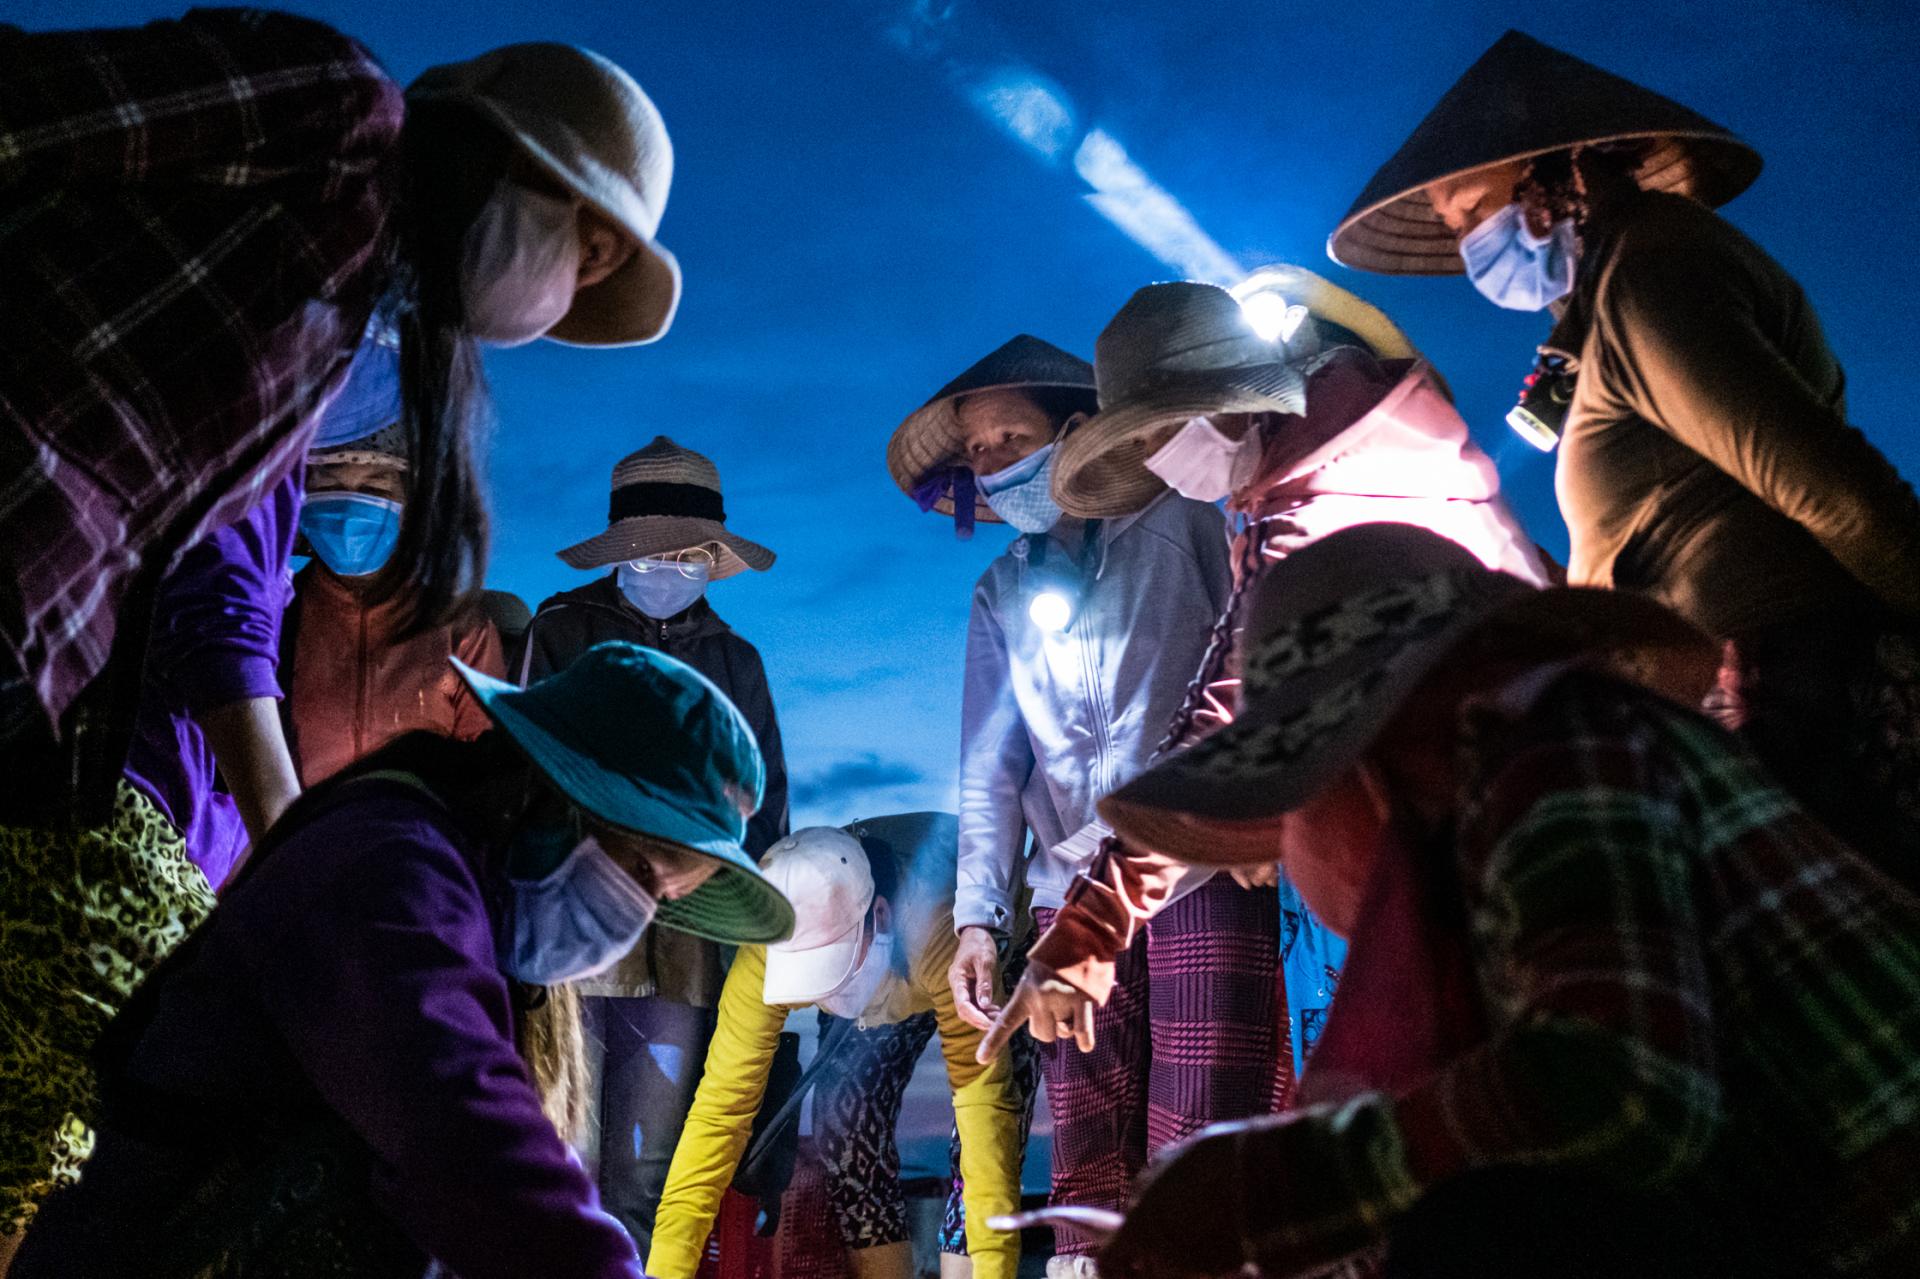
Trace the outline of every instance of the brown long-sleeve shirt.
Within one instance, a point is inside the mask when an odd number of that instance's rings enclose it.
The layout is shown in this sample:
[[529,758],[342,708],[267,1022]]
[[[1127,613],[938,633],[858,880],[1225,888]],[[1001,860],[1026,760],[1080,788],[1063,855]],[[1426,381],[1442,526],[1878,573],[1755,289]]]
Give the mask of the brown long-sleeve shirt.
[[1884,457],[1844,416],[1844,375],[1801,288],[1782,268],[1735,228],[1695,201],[1667,194],[1637,193],[1597,217],[1576,296],[1548,344],[1579,356],[1577,385],[1559,455],[1555,487],[1571,536],[1571,583],[1645,591],[1720,639],[1782,623],[1885,605],[1904,612],[1920,611],[1920,500]]

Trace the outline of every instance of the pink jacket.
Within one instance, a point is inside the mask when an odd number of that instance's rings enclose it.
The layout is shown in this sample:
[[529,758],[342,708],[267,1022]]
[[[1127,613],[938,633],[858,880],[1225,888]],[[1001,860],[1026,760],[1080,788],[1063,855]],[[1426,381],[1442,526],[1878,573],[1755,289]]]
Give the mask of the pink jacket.
[[[1493,567],[1544,587],[1552,576],[1547,562],[1500,497],[1497,470],[1472,438],[1432,368],[1423,361],[1379,361],[1357,350],[1343,350],[1309,376],[1307,416],[1282,419],[1268,432],[1256,478],[1228,504],[1252,521],[1237,539],[1233,560],[1236,579],[1253,563],[1261,568],[1328,534],[1359,523],[1390,522],[1417,524],[1447,536]],[[1207,877],[1163,855],[1110,841],[1070,887],[1054,924],[1034,947],[1031,958],[1103,1002],[1112,984],[1113,962],[1143,924]],[[1237,700],[1237,654],[1230,652],[1217,670],[1197,673],[1208,681],[1206,693],[1184,736],[1191,741],[1232,718]],[[1249,538],[1258,538],[1257,562]]]

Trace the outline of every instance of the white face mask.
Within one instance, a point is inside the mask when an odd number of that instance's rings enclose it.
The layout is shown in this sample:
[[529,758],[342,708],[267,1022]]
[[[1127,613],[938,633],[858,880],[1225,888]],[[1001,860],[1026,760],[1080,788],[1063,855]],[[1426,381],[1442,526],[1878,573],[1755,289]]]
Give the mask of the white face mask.
[[527,188],[503,178],[468,230],[463,253],[461,288],[468,332],[483,344],[504,347],[523,345],[542,336],[564,317],[572,303],[582,257],[577,215],[573,202]]
[[1261,454],[1259,425],[1251,425],[1238,441],[1222,434],[1206,416],[1191,419],[1146,461],[1144,466],[1183,496],[1208,503],[1223,500],[1251,480]]
[[1459,249],[1469,277],[1478,291],[1501,308],[1536,312],[1570,293],[1573,285],[1578,247],[1572,220],[1563,218],[1553,224],[1545,237],[1536,237],[1529,228],[1522,205],[1511,202],[1460,239]]
[[893,945],[892,934],[878,931],[874,936],[862,963],[835,991],[815,1002],[835,1017],[856,1018],[866,1011],[890,974]]

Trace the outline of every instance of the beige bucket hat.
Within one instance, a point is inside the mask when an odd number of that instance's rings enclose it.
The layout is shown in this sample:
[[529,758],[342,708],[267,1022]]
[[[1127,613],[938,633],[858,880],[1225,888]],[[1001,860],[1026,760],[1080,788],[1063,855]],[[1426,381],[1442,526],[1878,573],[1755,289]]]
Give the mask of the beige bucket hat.
[[456,103],[484,114],[555,179],[621,227],[639,243],[638,251],[612,276],[576,294],[570,309],[546,336],[566,344],[593,347],[636,345],[657,340],[668,329],[679,302],[682,275],[676,258],[655,240],[673,177],[673,150],[660,113],[634,79],[615,63],[592,51],[557,43],[523,43],[500,47],[470,60],[428,68],[407,88],[408,101]]
[[1619,671],[1686,705],[1696,705],[1712,684],[1720,655],[1715,642],[1657,602],[1630,593],[1588,588],[1539,589],[1511,575],[1491,570],[1457,543],[1413,524],[1356,525],[1304,547],[1268,569],[1255,588],[1249,611],[1240,713],[1233,722],[1186,751],[1168,758],[1099,802],[1098,812],[1123,838],[1194,864],[1220,866],[1274,861],[1273,819],[1310,798],[1360,757],[1428,674],[1494,621],[1528,637],[1528,657],[1604,656]]
[[718,470],[709,458],[659,435],[647,446],[623,459],[613,470],[608,530],[557,553],[572,568],[589,570],[640,559],[667,555],[694,546],[710,546],[716,556],[711,578],[716,581],[746,570],[765,571],[775,562],[775,552],[727,530]]
[[[1267,341],[1254,332],[1233,292],[1213,284],[1189,281],[1154,284],[1138,290],[1097,339],[1095,368],[1101,411],[1062,442],[1053,470],[1053,497],[1068,514],[1088,518],[1118,517],[1142,509],[1167,487],[1144,463],[1191,417],[1219,414],[1305,412],[1305,372],[1288,343]],[[1281,263],[1258,271],[1248,281],[1304,307],[1317,329],[1294,334],[1293,345],[1304,352],[1316,335],[1329,339],[1351,335],[1382,359],[1419,358],[1413,344],[1382,311],[1306,269]]]
[[1716,207],[1743,192],[1761,172],[1761,158],[1753,148],[1724,127],[1671,100],[1512,29],[1470,67],[1372,179],[1329,238],[1328,255],[1347,267],[1390,274],[1441,275],[1463,272],[1456,238],[1435,213],[1423,189],[1430,183],[1490,166],[1585,145],[1634,140],[1648,143],[1635,177],[1643,188],[1685,194]]
[[[948,515],[954,514],[955,476],[963,451],[955,403],[966,395],[1000,389],[1056,389],[1085,392],[1087,411],[1094,409],[1095,371],[1085,360],[1031,335],[1021,333],[954,378],[896,428],[887,445],[887,468],[898,486],[925,509]],[[967,481],[960,486],[974,493],[974,519],[983,522],[1002,522]]]

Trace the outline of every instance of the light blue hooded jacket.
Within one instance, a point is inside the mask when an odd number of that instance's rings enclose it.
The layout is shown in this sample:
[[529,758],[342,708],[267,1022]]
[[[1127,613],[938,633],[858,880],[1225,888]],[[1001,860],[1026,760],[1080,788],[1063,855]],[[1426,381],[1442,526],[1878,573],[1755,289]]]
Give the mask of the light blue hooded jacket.
[[[1069,882],[1098,844],[1084,835],[1065,848],[1058,846],[1095,821],[1095,801],[1146,768],[1202,659],[1213,624],[1226,605],[1230,584],[1227,526],[1218,508],[1167,492],[1136,514],[1095,524],[1096,547],[1084,560],[1078,613],[1066,632],[1045,633],[1029,619],[1028,606],[1041,576],[1030,567],[1038,535],[1022,536],[988,567],[975,588],[966,653],[962,721],[956,929],[976,925],[1009,932],[1025,840],[1030,831],[1039,849],[1025,870],[1035,907],[1059,907]],[[1068,517],[1047,534],[1046,571],[1075,571],[1088,523]]]

